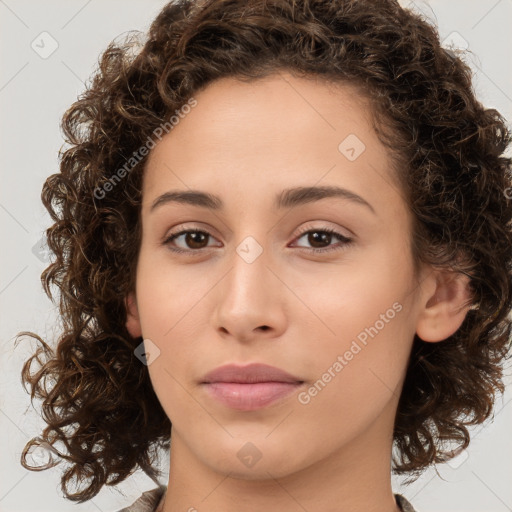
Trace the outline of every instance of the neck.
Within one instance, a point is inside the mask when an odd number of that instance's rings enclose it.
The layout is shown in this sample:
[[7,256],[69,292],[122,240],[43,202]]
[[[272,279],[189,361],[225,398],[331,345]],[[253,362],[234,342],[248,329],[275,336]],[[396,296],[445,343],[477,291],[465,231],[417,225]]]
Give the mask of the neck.
[[172,430],[169,480],[168,489],[163,503],[162,512],[193,512],[204,510],[211,512],[246,512],[263,509],[268,512],[298,511],[321,512],[400,512],[392,491],[390,467],[394,414],[385,413],[374,421],[367,431],[361,433],[337,451],[311,465],[292,473],[278,478],[270,470],[266,472],[267,477],[262,478],[231,472],[222,474],[201,460],[201,455],[193,452],[178,431]]

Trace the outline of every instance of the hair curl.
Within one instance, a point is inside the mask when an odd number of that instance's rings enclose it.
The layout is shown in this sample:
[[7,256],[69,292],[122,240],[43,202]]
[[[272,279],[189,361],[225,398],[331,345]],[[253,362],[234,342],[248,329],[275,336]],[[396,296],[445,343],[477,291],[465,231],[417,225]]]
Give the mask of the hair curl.
[[[135,36],[108,45],[85,91],[63,116],[62,128],[69,147],[60,153],[60,172],[50,176],[43,185],[42,200],[55,223],[46,231],[48,245],[55,257],[41,275],[44,291],[53,301],[51,285],[58,286],[63,330],[54,351],[34,332],[18,333],[36,338],[43,346],[23,365],[22,382],[31,386],[31,398],[43,398],[42,411],[47,428],[24,447],[21,464],[34,471],[24,457],[42,439],[48,448],[62,442],[68,453],[57,453],[71,464],[60,481],[67,499],[83,502],[95,496],[104,485],[116,485],[140,467],[152,477],[159,473],[153,466],[156,448],[169,448],[170,422],[153,391],[147,368],[133,353],[143,339],[133,339],[127,331],[124,298],[135,286],[135,273],[141,236],[140,210],[142,174],[147,157],[142,158],[103,198],[95,194],[137,151],[145,140],[194,94],[218,78],[231,77],[252,81],[284,69],[300,76],[317,76],[326,80],[354,85],[371,102],[377,135],[388,148],[403,195],[415,217],[411,248],[414,264],[422,262],[468,275],[473,293],[472,305],[460,329],[442,343],[424,343],[416,334],[392,435],[400,456],[393,460],[395,472],[419,475],[427,466],[450,459],[457,451],[443,449],[443,442],[455,442],[464,450],[470,439],[466,426],[482,423],[491,415],[496,391],[503,393],[503,365],[510,355],[512,292],[512,159],[503,156],[512,139],[503,117],[495,109],[485,109],[473,94],[470,68],[459,56],[441,47],[437,30],[419,15],[400,7],[396,0],[210,0],[204,1],[180,0],[166,5],[152,24],[143,43]],[[67,492],[72,480],[86,487],[73,494]],[[38,372],[31,374],[32,359],[39,361]]]

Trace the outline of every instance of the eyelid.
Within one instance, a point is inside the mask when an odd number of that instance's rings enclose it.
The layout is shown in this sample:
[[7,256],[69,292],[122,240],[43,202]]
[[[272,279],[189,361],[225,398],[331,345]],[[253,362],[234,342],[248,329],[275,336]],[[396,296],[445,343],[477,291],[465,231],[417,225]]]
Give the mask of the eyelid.
[[[299,234],[295,235],[295,239],[300,236],[311,231],[331,231],[347,239],[355,239],[356,235],[350,230],[346,228],[343,228],[336,226],[323,225],[319,226],[314,225],[310,225],[310,223],[319,222],[327,222],[319,220],[317,221],[312,221],[308,222],[305,226],[299,229]],[[345,234],[341,231],[344,230],[349,233]]]
[[[294,235],[294,240],[298,237],[312,230],[322,231],[329,230],[335,230],[339,235],[349,239],[356,239],[357,237],[353,231],[344,227],[342,228],[336,225],[334,227],[325,224],[328,221],[318,220],[313,220],[307,222],[303,227],[299,228],[298,233]],[[164,240],[175,234],[180,234],[181,231],[203,231],[213,237],[217,238],[217,235],[211,233],[212,231],[217,232],[214,228],[208,227],[202,227],[200,222],[190,221],[193,226],[188,226],[189,222],[185,221],[175,226],[163,236],[162,240]],[[323,221],[324,225],[319,226],[310,224],[315,223],[315,222],[322,223]],[[344,229],[347,233],[339,232]]]
[[175,226],[166,232],[161,241],[163,241],[174,235],[177,235],[183,232],[196,231],[204,232],[211,236],[211,237],[218,238],[220,235],[217,230],[209,226],[203,228],[202,223],[193,221],[188,222],[186,221]]
[[[338,252],[346,248],[346,246],[353,244],[356,237],[351,235],[347,236],[341,232],[340,228],[334,228],[325,225],[321,226],[315,226],[307,225],[302,227],[294,237],[292,243],[296,242],[306,234],[313,232],[321,232],[328,233],[339,240],[338,245],[329,245],[324,248],[311,248],[298,246],[299,250],[312,254],[323,254],[331,252]],[[205,254],[203,253],[212,247],[206,247],[198,249],[184,249],[177,247],[170,247],[170,243],[177,238],[185,234],[193,232],[197,232],[205,234],[211,238],[217,238],[211,233],[209,228],[203,228],[196,225],[189,227],[182,223],[174,228],[163,237],[162,245],[169,246],[169,250],[176,253],[195,255]]]

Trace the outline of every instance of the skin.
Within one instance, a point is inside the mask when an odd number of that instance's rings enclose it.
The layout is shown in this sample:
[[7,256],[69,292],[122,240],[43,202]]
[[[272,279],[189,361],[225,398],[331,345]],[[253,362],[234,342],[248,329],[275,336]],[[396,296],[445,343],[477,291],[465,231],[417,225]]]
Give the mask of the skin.
[[[142,236],[134,294],[126,297],[129,333],[148,339],[161,351],[148,367],[154,390],[172,423],[170,475],[163,512],[191,511],[228,512],[233,511],[398,512],[391,485],[390,463],[394,420],[415,332],[424,342],[440,342],[455,332],[465,319],[469,289],[466,277],[423,267],[418,277],[413,274],[410,244],[412,217],[393,178],[389,155],[371,125],[368,105],[353,86],[330,84],[281,72],[247,84],[231,78],[217,81],[195,95],[198,104],[156,145],[149,156],[143,183]],[[284,399],[258,411],[235,411],[209,397],[199,383],[206,372],[227,363],[245,364],[260,361],[283,369],[305,381],[301,389]],[[371,204],[375,212],[357,202],[334,197],[279,211],[273,207],[273,197],[287,187],[333,185],[349,189]],[[351,360],[305,405],[298,400],[299,392],[307,391],[347,350],[365,328],[374,325],[396,302],[403,306]],[[220,212],[191,205],[170,202],[150,212],[151,203],[166,191],[196,189],[218,195],[226,205]],[[363,142],[367,148],[352,162],[337,147],[351,133]],[[249,264],[235,249],[250,235],[264,251]],[[344,246],[336,236],[317,242],[300,231],[331,228],[354,241]],[[194,227],[210,233],[203,239],[180,238],[163,245],[165,236]],[[243,463],[236,453],[250,441],[261,458],[251,468]],[[310,249],[335,246],[341,249],[315,255]],[[173,254],[170,246],[190,251],[186,254]]]

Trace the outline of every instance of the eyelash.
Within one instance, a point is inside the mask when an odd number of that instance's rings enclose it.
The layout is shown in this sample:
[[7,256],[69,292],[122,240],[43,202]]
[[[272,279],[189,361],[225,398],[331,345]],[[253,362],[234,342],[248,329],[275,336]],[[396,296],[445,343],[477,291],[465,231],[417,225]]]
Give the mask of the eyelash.
[[[302,247],[299,249],[304,249],[309,252],[316,254],[326,253],[337,250],[344,250],[345,248],[353,243],[353,239],[346,237],[340,233],[330,228],[316,228],[314,229],[307,229],[300,232],[296,239],[297,240],[301,238],[306,234],[313,233],[327,233],[333,235],[342,241],[342,245],[329,246],[329,247],[320,249],[316,248],[308,248]],[[183,249],[170,246],[170,243],[181,235],[191,233],[201,233],[214,238],[208,231],[193,228],[192,229],[184,230],[170,234],[169,236],[165,238],[162,244],[168,246],[168,249],[176,253],[189,253],[187,254],[203,252],[202,251],[207,248],[197,249]]]

